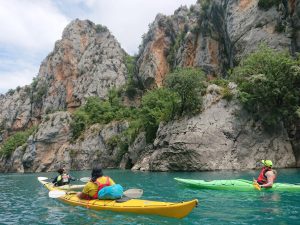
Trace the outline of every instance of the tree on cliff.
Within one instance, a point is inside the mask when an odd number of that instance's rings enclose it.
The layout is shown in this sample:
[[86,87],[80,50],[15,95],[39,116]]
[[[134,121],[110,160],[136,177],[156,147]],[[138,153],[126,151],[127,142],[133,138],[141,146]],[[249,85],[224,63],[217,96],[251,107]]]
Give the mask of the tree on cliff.
[[202,103],[201,93],[204,88],[204,74],[201,70],[193,68],[187,68],[183,69],[178,69],[172,73],[168,74],[166,78],[166,86],[171,90],[177,93],[180,97],[180,105],[178,113],[181,117],[183,114],[190,113],[192,114],[200,111]]
[[140,115],[143,126],[146,133],[146,141],[149,143],[153,141],[156,136],[156,132],[161,121],[168,121],[172,119],[176,114],[178,110],[180,100],[178,95],[174,92],[168,89],[164,88],[159,88],[148,92],[143,96],[142,100],[142,104],[141,111]]
[[244,105],[257,119],[261,119],[266,126],[276,125],[279,121],[292,122],[299,112],[300,98],[300,62],[291,58],[288,53],[280,52],[271,49],[261,45],[261,50],[258,51],[250,55],[237,67],[233,71],[232,77],[239,84],[240,98]]

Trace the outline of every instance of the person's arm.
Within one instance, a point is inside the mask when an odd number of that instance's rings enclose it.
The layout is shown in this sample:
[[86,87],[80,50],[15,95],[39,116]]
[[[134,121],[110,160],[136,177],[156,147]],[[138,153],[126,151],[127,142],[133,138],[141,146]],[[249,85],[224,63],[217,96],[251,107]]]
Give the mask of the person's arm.
[[267,181],[269,181],[265,184],[261,185],[262,188],[267,188],[272,187],[272,186],[274,182],[275,176],[273,172],[271,171],[270,171],[266,173]]
[[92,198],[88,195],[82,192],[78,192],[77,195],[78,198],[86,200],[91,200]]
[[72,181],[76,181],[77,179],[76,178],[71,176],[72,175],[69,175],[69,179]]
[[94,195],[93,191],[94,189],[97,193],[97,187],[94,187],[93,183],[92,182],[88,182],[83,188],[82,192],[80,193],[82,193],[80,197],[84,199],[87,199],[89,196],[92,200],[93,193]]

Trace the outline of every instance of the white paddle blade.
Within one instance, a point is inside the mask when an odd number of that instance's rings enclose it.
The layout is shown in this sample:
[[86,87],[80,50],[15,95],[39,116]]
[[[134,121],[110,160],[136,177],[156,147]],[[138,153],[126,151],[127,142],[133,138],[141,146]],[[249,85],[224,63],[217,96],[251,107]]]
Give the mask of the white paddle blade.
[[49,197],[52,198],[58,198],[63,196],[66,195],[66,192],[61,190],[54,190],[49,192]]
[[88,182],[92,179],[88,177],[84,177],[79,179],[81,180],[80,181],[84,182]]
[[40,181],[44,181],[50,179],[47,177],[38,177],[39,182]]
[[124,197],[125,196],[131,198],[140,198],[143,194],[143,190],[141,189],[129,189],[123,192]]

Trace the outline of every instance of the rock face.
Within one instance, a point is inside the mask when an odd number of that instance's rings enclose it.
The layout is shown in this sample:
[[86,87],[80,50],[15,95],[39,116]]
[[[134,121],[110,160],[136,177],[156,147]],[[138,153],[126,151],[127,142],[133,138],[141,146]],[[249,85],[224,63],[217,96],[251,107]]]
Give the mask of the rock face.
[[48,81],[48,88],[47,93],[43,101],[43,111],[46,112],[61,109],[66,109],[70,110],[79,106],[84,103],[86,97],[93,96],[98,96],[102,98],[106,98],[107,91],[113,87],[119,87],[125,83],[126,67],[124,63],[125,52],[121,48],[119,44],[110,33],[107,28],[100,25],[96,25],[89,21],[83,21],[75,20],[68,25],[65,29],[62,36],[62,40],[57,42],[53,51],[42,64],[39,73],[39,77]]
[[289,49],[293,55],[299,48],[299,2],[293,1],[285,1],[267,10],[258,9],[257,0],[241,0],[237,1],[229,0],[218,0],[204,1],[204,0],[189,9],[182,7],[175,11],[174,15],[168,17],[159,14],[150,26],[148,33],[144,35],[143,42],[140,48],[138,63],[138,78],[146,89],[161,86],[167,72],[176,67],[201,67],[208,75],[217,75],[221,74],[225,75],[228,69],[238,64],[242,58],[257,49],[260,43],[263,42],[269,46],[276,49]]
[[263,130],[259,123],[255,123],[247,113],[243,111],[235,101],[229,102],[223,99],[216,93],[208,93],[206,97],[206,109],[199,115],[193,117],[171,122],[167,124],[161,124],[152,148],[148,150],[140,150],[142,156],[138,159],[133,168],[137,170],[166,171],[195,171],[208,170],[231,169],[243,170],[256,168],[256,163],[265,158],[271,159],[276,167],[296,167],[296,162],[294,153],[286,131],[283,126],[279,126],[275,133],[268,133]]
[[107,28],[88,21],[75,20],[68,25],[63,32],[62,39],[56,42],[53,52],[48,55],[41,65],[38,76],[33,82],[31,86],[27,86],[8,93],[0,98],[1,109],[0,114],[0,125],[5,129],[18,130],[39,123],[42,115],[61,110],[66,110],[70,111],[84,104],[86,98],[90,96],[97,96],[105,98],[109,89],[113,87],[119,87],[125,84],[127,71],[124,62],[125,52],[121,49],[120,45],[110,33]]
[[110,144],[110,139],[119,134],[129,126],[126,122],[114,122],[104,126],[102,125],[96,124],[92,126],[74,143],[72,142],[70,128],[71,116],[69,112],[56,112],[43,118],[38,130],[35,134],[28,139],[28,143],[25,145],[17,148],[9,159],[2,159],[0,162],[0,170],[6,172],[36,172],[53,171],[63,166],[68,169],[76,169],[78,170],[91,169],[93,165],[99,164],[106,168],[116,168],[119,166],[120,156],[120,149],[116,146]]
[[115,144],[111,142],[112,138],[122,133],[126,129],[128,128],[128,122],[113,122],[104,126],[102,125],[96,124],[92,126],[74,143],[70,145],[67,149],[67,151],[70,156],[70,160],[65,163],[73,169],[82,170],[87,169],[91,169],[95,165],[100,164],[104,168],[118,168],[121,159],[120,150]]
[[57,112],[50,115],[46,115],[39,126],[38,131],[32,136],[28,140],[26,145],[17,148],[10,159],[2,160],[2,165],[0,165],[0,169],[3,171],[38,172],[53,170],[65,157],[64,153],[70,139],[70,134],[69,125],[71,120],[70,113],[66,112]]

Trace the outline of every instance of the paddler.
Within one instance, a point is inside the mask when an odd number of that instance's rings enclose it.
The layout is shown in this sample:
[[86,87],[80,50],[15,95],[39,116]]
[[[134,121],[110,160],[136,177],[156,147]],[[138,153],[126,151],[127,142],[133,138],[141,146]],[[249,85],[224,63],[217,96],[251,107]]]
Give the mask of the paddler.
[[271,188],[276,178],[277,173],[276,171],[272,169],[273,164],[271,160],[263,160],[261,161],[263,165],[263,166],[261,171],[256,181],[258,181],[257,182],[261,188]]
[[51,182],[56,186],[60,186],[65,185],[70,183],[70,181],[75,181],[76,179],[68,174],[64,168],[59,168],[57,172],[59,173],[59,175],[55,177],[53,181]]
[[77,195],[80,199],[88,199],[86,200],[93,199],[98,199],[98,192],[103,188],[109,186],[115,185],[115,183],[110,177],[106,176],[103,175],[102,168],[99,166],[97,166],[92,169],[91,178],[91,180],[85,185],[81,193],[80,191]]

